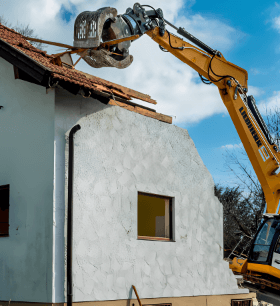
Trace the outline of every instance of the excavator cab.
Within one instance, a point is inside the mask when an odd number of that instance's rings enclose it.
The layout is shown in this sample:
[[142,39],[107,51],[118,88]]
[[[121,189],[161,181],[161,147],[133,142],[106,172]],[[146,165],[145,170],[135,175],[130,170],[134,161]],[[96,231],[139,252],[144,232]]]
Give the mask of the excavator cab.
[[266,275],[267,274],[278,279],[279,283],[280,275],[280,217],[272,217],[270,218],[265,218],[262,223],[256,235],[252,244],[248,260],[248,264],[247,268],[250,272],[250,268],[254,268],[253,271]]

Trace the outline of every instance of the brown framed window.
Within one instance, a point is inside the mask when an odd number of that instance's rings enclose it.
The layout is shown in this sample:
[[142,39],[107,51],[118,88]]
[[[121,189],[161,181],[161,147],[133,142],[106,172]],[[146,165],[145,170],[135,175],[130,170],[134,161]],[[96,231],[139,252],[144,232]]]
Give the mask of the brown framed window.
[[8,236],[9,234],[9,185],[2,185],[4,186],[0,186],[0,237],[3,236]]
[[138,192],[138,239],[153,240],[160,240],[173,241],[173,219],[172,198],[159,195],[150,194]]
[[247,299],[243,300],[231,300],[231,306],[252,306],[253,304],[252,305],[252,300],[250,299]]

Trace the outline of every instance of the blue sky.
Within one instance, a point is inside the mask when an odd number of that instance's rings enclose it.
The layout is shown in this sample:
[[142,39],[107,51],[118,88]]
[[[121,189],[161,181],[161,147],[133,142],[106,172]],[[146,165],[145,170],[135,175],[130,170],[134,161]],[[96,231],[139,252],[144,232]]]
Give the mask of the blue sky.
[[[275,24],[280,14],[280,3],[273,1],[235,1],[226,5],[224,1],[196,1],[191,8],[187,9],[185,13],[189,15],[190,11],[194,14],[198,13],[211,18],[221,20],[244,34],[242,38],[230,49],[225,52],[221,49],[220,50],[228,60],[247,70],[249,74],[249,86],[256,87],[258,93],[256,100],[262,103],[271,99],[274,91],[279,91],[280,55],[280,38],[279,29]],[[229,116],[224,114],[218,114],[205,119],[195,124],[180,124],[180,126],[187,128],[205,164],[213,176],[215,182],[222,184],[230,184],[234,181],[230,176],[227,170],[224,156],[225,152],[223,146],[235,144],[238,145],[240,141],[233,124]],[[215,49],[215,45],[210,46]]]
[[[195,144],[202,159],[212,175],[216,183],[231,184],[232,179],[226,169],[223,155],[225,147],[231,148],[240,143],[237,133],[219,95],[217,88],[213,85],[209,86],[202,84],[196,72],[169,54],[161,52],[156,44],[147,37],[143,36],[131,46],[130,53],[135,57],[132,65],[123,71],[112,68],[93,69],[81,61],[76,68],[80,70],[151,95],[159,104],[154,108],[159,112],[174,116],[173,123],[187,129]],[[203,0],[151,0],[141,4],[147,4],[162,8],[166,18],[177,26],[183,27],[213,48],[221,51],[227,60],[247,70],[249,74],[249,94],[253,94],[262,109],[280,106],[280,91],[278,83],[278,79],[280,72],[280,1],[227,1],[217,0],[212,2]],[[127,7],[132,7],[135,1],[123,0],[1,0],[0,5],[0,14],[13,23],[29,24],[42,39],[61,42],[69,44],[73,44],[73,27],[76,16],[81,12],[87,10],[94,11],[101,7],[108,6],[117,8],[119,13],[124,13]],[[49,54],[61,52],[58,48],[48,46],[47,50]]]

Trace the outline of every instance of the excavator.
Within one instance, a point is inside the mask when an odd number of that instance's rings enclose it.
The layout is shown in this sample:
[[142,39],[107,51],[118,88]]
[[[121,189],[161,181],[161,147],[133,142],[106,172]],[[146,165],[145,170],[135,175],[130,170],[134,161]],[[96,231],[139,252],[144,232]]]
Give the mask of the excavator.
[[[249,255],[245,258],[234,257],[229,266],[235,274],[240,274],[249,283],[273,289],[280,290],[280,221],[279,210],[280,188],[280,152],[257,108],[253,95],[247,95],[248,89],[248,75],[247,71],[227,61],[221,52],[213,49],[188,32],[182,27],[178,28],[166,20],[161,9],[155,9],[151,6],[135,3],[132,8],[128,8],[124,14],[118,14],[116,8],[106,7],[93,12],[83,12],[77,16],[74,27],[74,49],[90,65],[95,68],[108,67],[115,67],[121,69],[128,67],[133,62],[133,57],[129,53],[129,47],[144,34],[148,35],[153,41],[157,43],[162,51],[169,52],[186,64],[198,72],[203,83],[216,85],[238,133],[263,190],[266,202],[266,207],[261,224],[252,240]],[[178,35],[170,33],[166,28],[166,24],[177,31]],[[179,34],[192,43],[185,42]]]
[[[83,59],[93,68],[112,67],[123,69],[129,66],[133,60],[133,56],[129,55],[129,47],[144,34],[148,35],[153,41],[157,43],[162,51],[171,53],[181,61],[197,71],[203,83],[216,85],[238,133],[260,183],[266,200],[266,206],[262,220],[256,233],[252,239],[249,252],[247,257],[235,257],[230,262],[230,267],[235,274],[242,275],[245,281],[263,289],[267,288],[280,292],[280,219],[279,210],[280,188],[280,153],[256,105],[256,101],[252,95],[247,96],[248,88],[248,75],[247,71],[227,61],[221,52],[213,49],[188,32],[182,27],[178,28],[165,19],[161,8],[155,9],[151,6],[135,3],[132,8],[128,8],[124,14],[118,14],[115,8],[107,7],[101,8],[96,11],[88,11],[80,13],[75,20],[74,29],[74,46],[38,40],[26,37],[26,39],[55,45],[68,48],[68,51],[58,54],[58,56],[75,53],[80,55],[79,60]],[[172,27],[178,35],[173,34],[166,29],[166,25]],[[187,42],[177,35],[182,36],[192,43]]]

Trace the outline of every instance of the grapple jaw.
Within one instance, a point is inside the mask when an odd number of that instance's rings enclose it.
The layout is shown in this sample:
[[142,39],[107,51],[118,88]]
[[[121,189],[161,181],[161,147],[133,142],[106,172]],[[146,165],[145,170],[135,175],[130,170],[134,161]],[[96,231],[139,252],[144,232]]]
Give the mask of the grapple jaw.
[[[95,68],[108,67],[115,67],[120,69],[128,67],[132,63],[133,58],[129,53],[129,48],[131,44],[131,40],[124,41],[123,39],[126,38],[137,35],[138,37],[157,26],[160,28],[160,35],[164,36],[165,30],[164,21],[162,11],[161,9],[149,11],[146,11],[139,3],[135,3],[133,8],[128,8],[125,14],[118,15],[116,9],[108,7],[102,8],[93,12],[86,11],[78,15],[75,22],[74,37],[74,47],[89,50],[80,53],[83,59],[90,65]],[[116,40],[122,39],[118,43],[112,44],[109,46],[109,41]],[[107,49],[104,48],[106,42],[108,42]]]
[[132,62],[133,60],[133,56],[129,55],[124,58],[120,60],[117,60],[113,57],[112,56],[111,52],[105,49],[95,50],[90,50],[89,48],[86,55],[82,56],[84,61],[91,66],[95,68],[109,67],[113,67],[121,69],[127,68]]
[[85,61],[91,66],[95,68],[110,67],[115,67],[121,69],[128,67],[132,63],[133,59],[128,50],[132,42],[127,41],[111,46],[108,50],[103,48],[99,48],[101,43],[131,35],[128,27],[121,17],[117,17],[117,10],[114,8],[106,7],[93,12],[85,11],[77,16],[74,27],[74,47],[88,49],[86,53],[82,51],[80,54]]
[[80,13],[77,17],[75,21],[74,30],[74,47],[81,48],[90,48],[99,47],[101,43],[102,37],[103,28],[106,21],[111,18],[115,18],[117,15],[117,11],[115,8],[105,7],[93,12],[87,11]]

